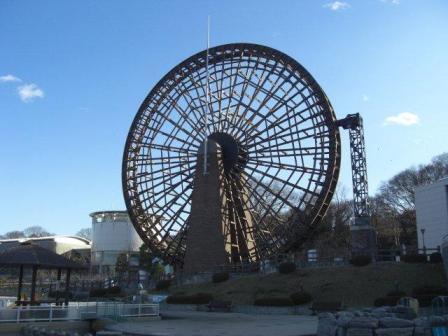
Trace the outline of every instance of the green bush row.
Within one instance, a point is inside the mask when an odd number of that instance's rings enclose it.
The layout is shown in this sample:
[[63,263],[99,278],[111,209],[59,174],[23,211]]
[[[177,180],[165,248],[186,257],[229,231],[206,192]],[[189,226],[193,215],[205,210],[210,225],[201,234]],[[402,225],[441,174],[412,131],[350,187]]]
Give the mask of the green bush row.
[[159,280],[156,284],[156,290],[160,291],[162,290],[166,290],[170,287],[171,283],[171,281],[169,280]]
[[[427,262],[427,258],[425,255],[419,254],[409,254],[401,256],[401,260],[408,263],[423,263]],[[429,255],[429,262],[432,263],[439,263],[443,262],[441,253],[437,252],[435,252]]]
[[295,272],[296,268],[296,267],[295,263],[291,262],[282,262],[284,263],[280,263],[278,269],[279,273],[284,274],[289,274]]
[[90,297],[100,297],[113,296],[117,296],[121,294],[121,288],[117,286],[113,287],[107,288],[94,288],[90,289]]
[[225,281],[229,280],[230,276],[228,272],[221,272],[213,274],[212,278],[212,282],[215,283],[225,282]]
[[254,301],[254,305],[259,306],[289,306],[300,305],[308,303],[312,301],[312,296],[309,292],[301,291],[292,294],[288,297],[264,297],[258,298]]
[[[300,305],[308,303],[312,301],[312,297],[309,293],[304,291],[300,291],[292,294],[288,297],[265,297],[259,298],[254,301],[254,305],[261,306],[289,306]],[[208,293],[197,293],[190,295],[176,294],[168,296],[166,300],[167,304],[207,304],[213,300],[213,296]]]
[[[421,286],[415,287],[412,291],[411,296],[419,301],[419,307],[426,307],[430,306],[432,301],[435,297],[448,295],[448,291],[445,287],[429,286]],[[386,297],[382,297],[378,298],[374,301],[374,306],[396,306],[400,298],[407,296],[406,292],[400,291],[393,291],[388,293]]]
[[365,255],[356,255],[358,256],[354,256],[350,261],[350,263],[354,266],[360,267],[365,266],[371,263],[372,261],[372,260],[371,256]]
[[254,305],[259,306],[294,306],[294,302],[288,297],[262,297],[264,298],[259,298],[254,300]]
[[211,301],[213,300],[213,296],[211,294],[205,293],[195,293],[197,294],[187,295],[172,295],[167,297],[166,302],[169,304],[207,304]]

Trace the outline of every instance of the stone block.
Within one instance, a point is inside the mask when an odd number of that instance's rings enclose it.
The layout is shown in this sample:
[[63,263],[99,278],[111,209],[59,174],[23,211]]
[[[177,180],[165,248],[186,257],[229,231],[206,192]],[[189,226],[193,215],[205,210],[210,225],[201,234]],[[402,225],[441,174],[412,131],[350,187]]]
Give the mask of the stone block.
[[371,314],[372,316],[377,318],[390,317],[394,317],[394,315],[388,311],[385,307],[379,307],[381,308],[376,308],[372,310]]
[[340,327],[346,328],[350,325],[349,324],[353,317],[346,315],[348,316],[341,315],[336,321],[337,325]]
[[322,313],[324,314],[319,314],[319,319],[317,331],[317,336],[336,336],[336,332],[337,328],[336,320],[333,314],[329,313]]
[[349,327],[352,328],[360,328],[373,329],[378,328],[379,323],[378,319],[370,317],[354,317],[349,323]]
[[431,326],[444,326],[445,324],[445,319],[441,316],[430,316],[429,318],[429,322]]
[[413,326],[409,328],[381,328],[376,330],[376,335],[379,336],[413,336],[414,330]]
[[389,311],[397,315],[395,316],[399,318],[410,319],[415,319],[417,316],[414,310],[410,307],[401,306],[397,306],[395,307],[391,307]]
[[414,325],[417,327],[430,328],[431,324],[428,318],[426,317],[421,317],[414,320]]
[[335,319],[335,315],[331,313],[327,312],[323,312],[325,313],[319,313],[318,316],[319,320],[322,319]]
[[430,328],[420,327],[415,327],[413,336],[432,336],[431,330]]
[[381,318],[379,321],[380,326],[384,328],[407,328],[415,326],[413,321],[404,319],[396,318],[384,317],[386,318]]
[[336,332],[336,336],[347,336],[347,329],[342,327],[338,327]]
[[347,333],[346,336],[373,336],[373,331],[372,329],[358,328],[351,328],[347,329]]

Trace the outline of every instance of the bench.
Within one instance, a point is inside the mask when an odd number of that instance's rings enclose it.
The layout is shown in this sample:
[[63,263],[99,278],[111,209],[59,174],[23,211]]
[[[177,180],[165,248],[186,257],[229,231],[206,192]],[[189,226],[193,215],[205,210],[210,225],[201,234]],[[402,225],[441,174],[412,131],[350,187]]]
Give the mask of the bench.
[[225,310],[229,312],[231,311],[232,303],[231,301],[224,301],[216,300],[212,300],[207,306],[207,307],[210,312],[216,309],[223,310]]
[[311,309],[315,315],[316,314],[322,312],[336,312],[342,310],[342,302],[338,301],[329,301],[325,302],[321,301],[323,302],[313,302]]

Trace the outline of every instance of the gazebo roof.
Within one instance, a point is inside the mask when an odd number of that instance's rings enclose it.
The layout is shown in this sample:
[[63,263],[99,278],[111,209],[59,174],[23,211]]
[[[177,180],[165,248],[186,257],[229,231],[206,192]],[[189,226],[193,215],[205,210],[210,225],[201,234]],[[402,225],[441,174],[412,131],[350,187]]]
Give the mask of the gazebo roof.
[[50,268],[73,269],[84,269],[86,267],[57,254],[47,249],[35,244],[29,242],[25,242],[0,254],[0,266],[37,266],[40,268]]

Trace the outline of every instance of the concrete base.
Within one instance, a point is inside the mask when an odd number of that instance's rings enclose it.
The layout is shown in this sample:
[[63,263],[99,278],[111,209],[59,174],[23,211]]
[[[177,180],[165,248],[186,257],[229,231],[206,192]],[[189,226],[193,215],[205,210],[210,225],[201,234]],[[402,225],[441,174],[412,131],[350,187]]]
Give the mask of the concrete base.
[[9,335],[20,335],[20,331],[24,326],[31,325],[37,326],[50,329],[56,329],[60,330],[73,332],[84,333],[89,332],[90,325],[89,321],[55,321],[51,322],[43,321],[38,322],[34,321],[32,322],[10,323],[0,323],[0,335],[4,336]]
[[314,316],[282,315],[252,315],[236,313],[202,312],[170,312],[163,314],[162,321],[154,321],[137,323],[135,322],[125,322],[112,325],[107,329],[111,330],[120,331],[127,335],[151,335],[158,336],[162,335],[171,336],[221,336],[225,335],[240,336],[257,336],[264,335],[287,336],[294,335],[299,336],[312,335],[316,335],[318,319]]
[[367,255],[372,257],[372,259],[375,259],[377,252],[376,237],[376,233],[374,227],[370,223],[369,219],[360,219],[355,222],[355,225],[350,227],[351,237],[351,252],[352,256],[363,255]]

